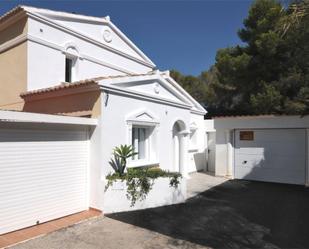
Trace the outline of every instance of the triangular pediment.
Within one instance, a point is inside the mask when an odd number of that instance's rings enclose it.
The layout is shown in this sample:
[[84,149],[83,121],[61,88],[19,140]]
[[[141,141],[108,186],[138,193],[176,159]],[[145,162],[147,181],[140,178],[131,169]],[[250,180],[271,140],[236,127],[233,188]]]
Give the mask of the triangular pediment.
[[139,61],[147,64],[152,67],[155,67],[155,65],[134,43],[111,22],[109,17],[96,17],[88,16],[77,14],[51,10],[38,8],[33,7],[23,6],[24,9],[30,13],[37,15],[55,25],[60,25],[62,29],[67,29],[67,31],[72,31],[81,35],[87,38],[93,39],[97,42],[101,43],[107,47],[111,48],[114,52],[130,56],[135,58]]
[[139,81],[136,81],[119,83],[115,84],[118,87],[124,88],[127,90],[133,91],[142,94],[156,98],[161,98],[159,99],[175,102],[181,104],[189,104],[180,94],[171,87],[164,85],[162,81],[158,80],[143,80]]
[[154,101],[158,101],[163,103],[190,109],[191,112],[201,115],[205,115],[206,111],[200,104],[175,81],[165,72],[153,71],[146,74],[135,75],[131,75],[100,80],[100,85],[114,91],[123,92],[132,96],[143,96],[141,97],[151,100],[152,97]]
[[145,110],[139,110],[137,111],[132,113],[127,116],[126,119],[127,122],[139,123],[159,123],[159,121],[157,117],[149,111]]
[[129,45],[127,41],[124,37],[120,37],[118,33],[108,24],[100,24],[80,22],[76,21],[64,20],[55,20],[59,23],[80,32],[85,34],[90,37],[112,48],[117,50],[141,60],[144,60],[142,54],[132,46]]
[[151,115],[146,112],[143,112],[143,113],[136,116],[137,121],[138,120],[149,121],[153,121],[154,119]]

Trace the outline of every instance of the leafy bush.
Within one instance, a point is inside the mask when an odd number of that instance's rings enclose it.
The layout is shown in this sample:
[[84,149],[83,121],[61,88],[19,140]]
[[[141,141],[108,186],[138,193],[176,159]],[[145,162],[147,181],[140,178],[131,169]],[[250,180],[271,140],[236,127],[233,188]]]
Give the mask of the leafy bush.
[[162,170],[159,168],[131,168],[127,170],[127,173],[121,174],[118,172],[111,174],[107,175],[106,178],[108,181],[106,186],[105,191],[117,180],[126,181],[127,189],[127,197],[131,202],[131,207],[135,205],[136,201],[141,201],[145,200],[148,194],[151,190],[155,179],[161,177],[166,177],[170,178],[170,187],[177,188],[180,182],[179,179],[182,177],[180,173],[176,172],[171,172]]

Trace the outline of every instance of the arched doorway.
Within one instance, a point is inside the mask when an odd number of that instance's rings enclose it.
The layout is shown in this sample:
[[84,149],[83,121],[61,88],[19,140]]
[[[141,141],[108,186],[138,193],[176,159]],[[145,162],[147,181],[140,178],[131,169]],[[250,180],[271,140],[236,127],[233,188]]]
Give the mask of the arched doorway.
[[172,131],[173,139],[173,167],[174,171],[179,172],[185,175],[187,174],[185,169],[186,159],[186,145],[188,136],[186,135],[190,134],[186,131],[186,127],[184,122],[180,120],[177,120],[173,125]]

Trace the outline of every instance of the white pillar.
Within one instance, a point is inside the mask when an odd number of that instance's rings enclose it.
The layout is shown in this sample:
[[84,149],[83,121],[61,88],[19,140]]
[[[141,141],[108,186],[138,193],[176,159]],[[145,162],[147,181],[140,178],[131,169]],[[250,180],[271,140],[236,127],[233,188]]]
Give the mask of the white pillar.
[[232,132],[230,130],[226,130],[228,131],[225,131],[226,138],[227,150],[227,172],[226,172],[228,176],[232,176],[233,168],[233,153],[232,136]]
[[209,160],[209,156],[208,149],[209,151],[208,137],[208,133],[209,132],[205,131],[204,138],[204,158],[205,162],[204,163],[204,172],[207,172],[209,167],[208,168],[209,164],[208,162]]
[[189,178],[188,169],[188,154],[189,136],[190,132],[188,131],[183,131],[179,133],[180,137],[180,158],[179,156],[180,163],[179,161],[180,172],[184,178]]

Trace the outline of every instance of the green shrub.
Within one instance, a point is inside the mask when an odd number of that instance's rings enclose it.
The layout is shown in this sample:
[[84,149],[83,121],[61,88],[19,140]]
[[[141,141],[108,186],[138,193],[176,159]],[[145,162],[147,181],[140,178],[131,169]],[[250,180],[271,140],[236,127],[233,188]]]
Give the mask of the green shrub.
[[137,154],[131,145],[120,145],[119,147],[115,147],[113,150],[113,157],[109,162],[109,163],[116,173],[120,175],[123,175],[126,168],[127,163],[127,159]]
[[177,188],[180,182],[181,174],[177,172],[173,172],[165,171],[157,167],[155,168],[147,168],[143,167],[141,168],[131,168],[127,169],[127,173],[121,174],[118,172],[111,174],[107,175],[106,178],[108,181],[106,186],[105,191],[111,186],[114,181],[118,180],[122,180],[122,181],[126,180],[127,190],[127,197],[131,202],[131,207],[135,205],[136,201],[140,200],[141,201],[145,200],[148,194],[151,190],[155,179],[161,177],[166,177],[170,178],[170,187]]

